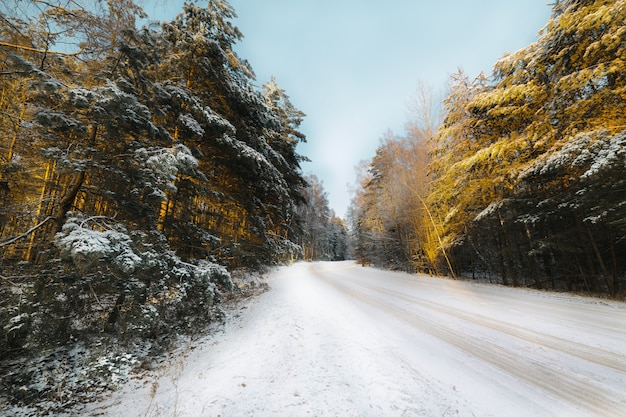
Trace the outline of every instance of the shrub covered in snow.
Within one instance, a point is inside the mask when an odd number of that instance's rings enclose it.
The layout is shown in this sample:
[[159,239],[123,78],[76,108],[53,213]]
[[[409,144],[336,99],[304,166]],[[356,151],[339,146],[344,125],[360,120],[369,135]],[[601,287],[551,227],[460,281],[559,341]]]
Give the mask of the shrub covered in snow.
[[[96,381],[104,387],[123,381],[124,367],[132,367],[138,361],[133,357],[124,355],[91,357],[80,375],[74,375],[58,353],[43,367],[32,362],[44,349],[61,352],[60,347],[83,343],[87,345],[113,343],[119,347],[150,344],[156,349],[163,349],[180,334],[191,334],[203,331],[209,323],[222,317],[219,301],[223,291],[231,291],[234,287],[229,273],[224,267],[208,261],[185,262],[168,248],[165,238],[157,231],[150,232],[130,230],[111,218],[87,217],[77,213],[70,213],[66,223],[55,239],[53,252],[59,257],[37,272],[36,279],[13,282],[14,286],[2,286],[0,306],[0,336],[4,342],[0,350],[0,358],[12,368],[0,389],[11,394],[17,404],[27,405],[34,402],[42,406],[49,400],[61,405],[65,399],[57,398],[60,392],[67,393],[75,389],[86,390],[85,381]],[[24,264],[15,276],[26,277],[32,265]],[[11,357],[20,357],[22,361],[12,362]],[[47,377],[40,374],[44,367]]]
[[[61,257],[82,269],[91,267],[101,261],[108,262],[117,267],[122,273],[131,274],[144,260],[132,249],[133,243],[125,227],[117,223],[112,226],[107,225],[107,220],[99,217],[85,218],[79,215],[69,216],[61,232],[56,235],[55,244],[59,248]],[[95,229],[91,227],[91,222],[96,222]]]
[[66,416],[77,415],[68,410],[84,402],[95,400],[108,390],[121,387],[130,377],[140,362],[149,360],[149,343],[133,347],[133,354],[123,347],[103,339],[88,345],[80,343],[69,350],[55,349],[42,352],[38,355],[4,362],[0,368],[3,375],[0,387],[4,395],[0,395],[0,417],[51,416]]

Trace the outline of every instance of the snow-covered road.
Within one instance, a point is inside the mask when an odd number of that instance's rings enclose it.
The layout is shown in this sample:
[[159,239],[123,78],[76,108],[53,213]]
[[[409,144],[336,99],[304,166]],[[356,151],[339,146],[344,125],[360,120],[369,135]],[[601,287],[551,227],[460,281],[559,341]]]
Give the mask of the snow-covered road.
[[254,299],[237,317],[231,317],[222,333],[207,339],[162,372],[157,380],[130,384],[106,402],[91,408],[90,415],[131,416],[258,416],[626,416],[626,304],[603,300],[387,272],[355,265],[351,262],[300,264],[279,269],[270,277],[271,290]]

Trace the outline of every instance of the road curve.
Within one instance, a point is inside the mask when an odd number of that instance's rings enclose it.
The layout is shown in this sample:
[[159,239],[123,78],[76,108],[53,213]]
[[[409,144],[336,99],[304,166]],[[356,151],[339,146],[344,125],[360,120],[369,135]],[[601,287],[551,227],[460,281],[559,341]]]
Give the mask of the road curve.
[[603,300],[391,272],[358,266],[352,262],[301,263],[278,269],[267,277],[271,289],[230,313],[224,330],[186,348],[183,355],[174,356],[148,380],[144,377],[81,415],[94,416],[154,417],[159,416],[196,417],[222,416],[287,417],[301,416],[404,417],[422,416],[463,417],[590,417],[626,417],[626,304]]

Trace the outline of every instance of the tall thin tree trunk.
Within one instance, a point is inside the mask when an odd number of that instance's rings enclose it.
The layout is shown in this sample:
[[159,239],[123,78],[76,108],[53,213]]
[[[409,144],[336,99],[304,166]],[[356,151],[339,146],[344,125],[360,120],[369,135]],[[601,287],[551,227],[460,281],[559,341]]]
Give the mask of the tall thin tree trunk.
[[[589,271],[591,279],[591,284],[590,286],[592,291],[597,292],[598,290],[598,284],[597,275],[596,269],[594,265],[592,253],[588,250],[588,245],[581,243],[582,250],[583,250]],[[576,216],[574,219],[580,238],[581,242],[584,242],[585,236],[589,234],[582,222]]]
[[503,268],[506,267],[512,279],[513,286],[518,288],[519,284],[519,280],[513,262],[512,249],[510,244],[509,244],[504,225],[504,221],[501,215],[500,210],[497,210],[498,220],[498,229],[500,237],[501,245],[501,253]]
[[[14,132],[8,149],[7,156],[7,160],[9,163],[12,161],[15,150],[16,144],[17,146],[18,133],[20,130],[20,126],[25,114],[26,108],[26,99],[25,92],[23,92],[22,97],[22,106],[17,120],[14,126]],[[14,118],[11,119],[15,120]],[[1,172],[0,177],[1,179]]]
[[609,276],[609,273],[606,267],[600,251],[594,238],[590,227],[587,226],[586,229],[587,229],[588,237],[600,266],[610,296],[613,297],[615,296],[615,290],[612,282]]
[[157,229],[160,231],[164,231],[164,228],[165,222],[170,211],[171,210],[172,202],[168,197],[161,202],[157,224]]
[[615,239],[612,238],[610,244],[612,263],[612,267],[613,285],[615,294],[619,293],[620,288],[619,281],[619,271],[616,253],[615,250]]
[[[46,192],[51,174],[53,173],[54,162],[50,162],[46,164],[46,170],[45,172],[38,205],[35,214],[35,222],[38,222],[42,214],[44,201],[46,197]],[[33,249],[36,241],[35,237],[37,233],[32,233],[30,237],[29,243],[24,259],[29,261],[33,261]]]

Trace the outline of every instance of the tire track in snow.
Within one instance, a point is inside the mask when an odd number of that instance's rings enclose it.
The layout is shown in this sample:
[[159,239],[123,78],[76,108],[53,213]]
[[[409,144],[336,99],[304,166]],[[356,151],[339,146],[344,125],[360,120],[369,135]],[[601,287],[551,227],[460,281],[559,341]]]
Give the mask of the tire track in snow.
[[426,302],[422,299],[377,286],[355,282],[357,285],[412,303],[421,305],[429,309],[481,326],[488,328],[513,337],[567,354],[617,371],[626,374],[626,360],[624,356],[595,347],[591,347],[574,341],[569,341],[565,339],[534,331],[518,326],[480,315],[472,314],[432,301]]
[[[312,267],[312,272],[318,277],[344,294],[359,300],[415,327],[466,352],[470,355],[494,366],[500,370],[567,402],[576,408],[584,410],[595,415],[612,416],[622,415],[626,409],[623,393],[620,401],[619,391],[596,385],[588,378],[554,367],[538,354],[537,359],[523,357],[503,346],[465,332],[440,326],[445,320],[437,321],[437,314],[443,314],[498,333],[510,338],[521,339],[544,349],[549,349],[609,368],[622,373],[626,373],[626,359],[620,355],[598,350],[587,346],[548,335],[536,333],[518,326],[511,326],[437,303],[414,297],[378,286],[365,283],[353,275],[339,274],[331,270],[319,271]],[[401,306],[407,302],[413,306],[419,307],[420,311],[410,310]],[[381,293],[387,297],[379,297]]]

